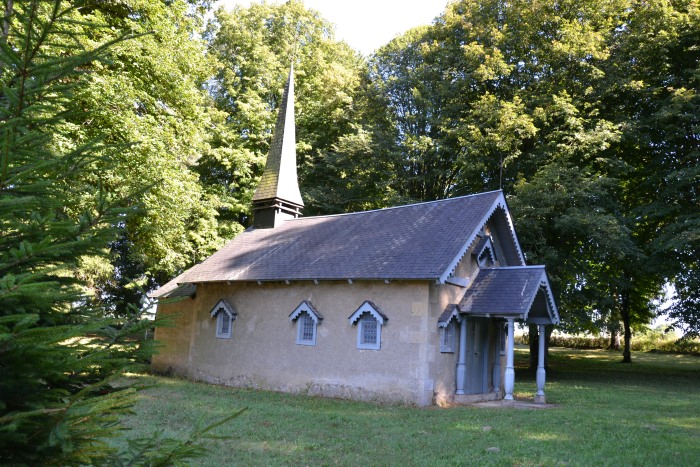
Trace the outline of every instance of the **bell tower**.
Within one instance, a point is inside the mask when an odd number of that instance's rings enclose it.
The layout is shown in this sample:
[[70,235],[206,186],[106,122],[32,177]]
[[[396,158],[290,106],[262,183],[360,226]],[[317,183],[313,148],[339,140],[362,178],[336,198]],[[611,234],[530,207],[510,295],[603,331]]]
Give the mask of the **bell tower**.
[[294,105],[294,91],[293,68],[292,64],[287,82],[285,86],[271,145],[264,172],[253,197],[253,227],[258,228],[273,228],[285,220],[299,217],[304,204],[301,196],[297,177]]

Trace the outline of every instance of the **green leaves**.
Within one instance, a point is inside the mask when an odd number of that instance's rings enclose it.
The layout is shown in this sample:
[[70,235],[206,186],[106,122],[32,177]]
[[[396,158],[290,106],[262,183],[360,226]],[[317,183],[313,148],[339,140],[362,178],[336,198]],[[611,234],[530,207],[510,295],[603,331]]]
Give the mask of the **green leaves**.
[[[530,261],[546,262],[559,296],[565,326],[572,331],[616,327],[624,308],[627,324],[644,323],[655,310],[652,301],[665,281],[686,281],[695,274],[696,228],[697,207],[698,157],[698,9],[694,2],[631,2],[624,0],[593,0],[581,2],[478,1],[466,0],[451,3],[432,26],[411,30],[383,47],[369,61],[368,85],[363,90],[369,112],[363,116],[376,160],[366,163],[380,171],[384,164],[390,167],[387,186],[404,198],[425,200],[502,188],[508,193],[520,237]],[[687,293],[681,303],[693,304]]]
[[314,11],[306,9],[302,2],[293,1],[278,5],[253,3],[249,8],[237,7],[229,12],[221,10],[216,13],[216,21],[209,31],[209,51],[220,62],[215,77],[208,85],[219,109],[228,113],[225,127],[218,127],[212,152],[203,157],[198,167],[201,178],[210,193],[215,194],[223,203],[223,217],[242,225],[248,225],[252,194],[263,170],[284,85],[290,66],[294,61],[295,81],[297,158],[301,185],[306,204],[305,213],[335,212],[324,196],[315,196],[317,190],[325,191],[334,186],[338,174],[331,168],[333,147],[343,136],[351,133],[354,116],[354,95],[359,84],[361,62],[359,56],[342,43],[333,38],[331,25]]

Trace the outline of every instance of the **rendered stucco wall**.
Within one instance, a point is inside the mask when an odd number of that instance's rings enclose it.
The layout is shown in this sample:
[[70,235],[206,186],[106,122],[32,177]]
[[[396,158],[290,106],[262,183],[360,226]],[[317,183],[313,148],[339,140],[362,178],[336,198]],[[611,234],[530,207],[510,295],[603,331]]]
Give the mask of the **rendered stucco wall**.
[[158,326],[155,330],[155,338],[158,342],[158,353],[152,358],[152,368],[156,371],[164,373],[174,372],[180,374],[186,374],[185,368],[188,366],[192,336],[193,316],[191,309],[194,302],[190,297],[177,302],[159,306],[158,311],[158,317],[167,320],[167,326]]
[[[434,363],[431,367],[431,377],[435,383],[434,393],[435,401],[438,405],[447,405],[452,401],[456,388],[456,368],[459,351],[459,324],[455,329],[455,344],[453,353],[444,353],[440,351],[440,345],[436,346],[435,350]],[[459,303],[467,289],[459,286],[448,284],[431,284],[430,295],[431,313],[431,329],[436,335],[435,339],[439,344],[440,332],[438,325],[438,319],[445,309],[450,305]],[[469,250],[455,268],[453,276],[467,278],[471,281],[478,270],[476,262]]]
[[[318,284],[312,282],[272,283],[236,283],[198,284],[196,298],[160,307],[159,313],[185,312],[178,318],[175,328],[158,328],[155,336],[165,344],[161,352],[153,359],[153,368],[157,371],[172,371],[196,379],[220,384],[366,400],[410,403],[423,406],[433,403],[434,384],[430,367],[439,351],[439,334],[437,330],[437,319],[429,302],[429,284],[425,282],[393,281],[386,285],[383,281],[340,282],[325,281]],[[382,329],[381,350],[357,350],[357,326],[349,324],[348,317],[366,300],[371,300],[389,319]],[[303,300],[309,300],[323,317],[318,329],[316,346],[296,345],[296,323],[290,321],[289,315]],[[208,314],[220,299],[227,299],[237,312],[231,339],[216,339],[215,334],[215,320]]]
[[[454,353],[441,353],[438,319],[448,305],[459,303],[467,289],[455,285],[413,281],[359,281],[351,284],[345,281],[323,281],[318,284],[305,281],[289,283],[223,283],[198,285],[196,298],[160,306],[158,314],[177,315],[174,327],[156,329],[156,338],[165,346],[153,360],[153,369],[162,372],[172,371],[192,378],[220,384],[366,400],[412,403],[423,406],[433,404],[444,405],[454,403],[456,367],[459,353],[459,327],[456,328]],[[357,350],[357,326],[351,326],[347,318],[366,300],[371,300],[389,318],[382,330],[381,350]],[[324,318],[318,326],[316,346],[296,345],[296,324],[287,317],[304,300],[309,300]],[[216,320],[210,317],[210,311],[220,299],[227,299],[238,312],[231,339],[216,339],[215,334]],[[477,261],[469,250],[458,264],[453,275],[473,280],[478,271]],[[497,329],[494,322],[489,325],[490,338],[494,343],[487,361],[490,367],[498,354],[495,345]],[[501,356],[501,374],[505,368],[505,359]]]

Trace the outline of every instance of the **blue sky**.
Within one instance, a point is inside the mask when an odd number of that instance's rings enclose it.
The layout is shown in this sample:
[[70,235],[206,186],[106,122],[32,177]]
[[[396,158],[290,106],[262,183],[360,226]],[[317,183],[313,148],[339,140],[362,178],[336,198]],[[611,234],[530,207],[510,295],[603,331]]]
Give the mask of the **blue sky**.
[[[304,0],[304,4],[309,8],[319,11],[323,17],[336,25],[336,37],[345,41],[352,47],[366,56],[398,35],[416,26],[427,25],[444,10],[448,0]],[[245,6],[250,4],[252,0],[220,0],[218,4],[228,8],[238,4]],[[281,3],[277,0],[269,3]]]

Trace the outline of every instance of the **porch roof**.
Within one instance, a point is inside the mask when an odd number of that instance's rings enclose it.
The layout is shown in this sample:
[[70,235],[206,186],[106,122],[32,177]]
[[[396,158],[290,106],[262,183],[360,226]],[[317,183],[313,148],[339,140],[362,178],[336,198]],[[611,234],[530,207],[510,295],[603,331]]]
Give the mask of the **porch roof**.
[[559,316],[544,266],[517,266],[482,269],[477,276],[459,304],[460,312],[468,315],[513,318],[534,324],[555,324],[559,322]]

